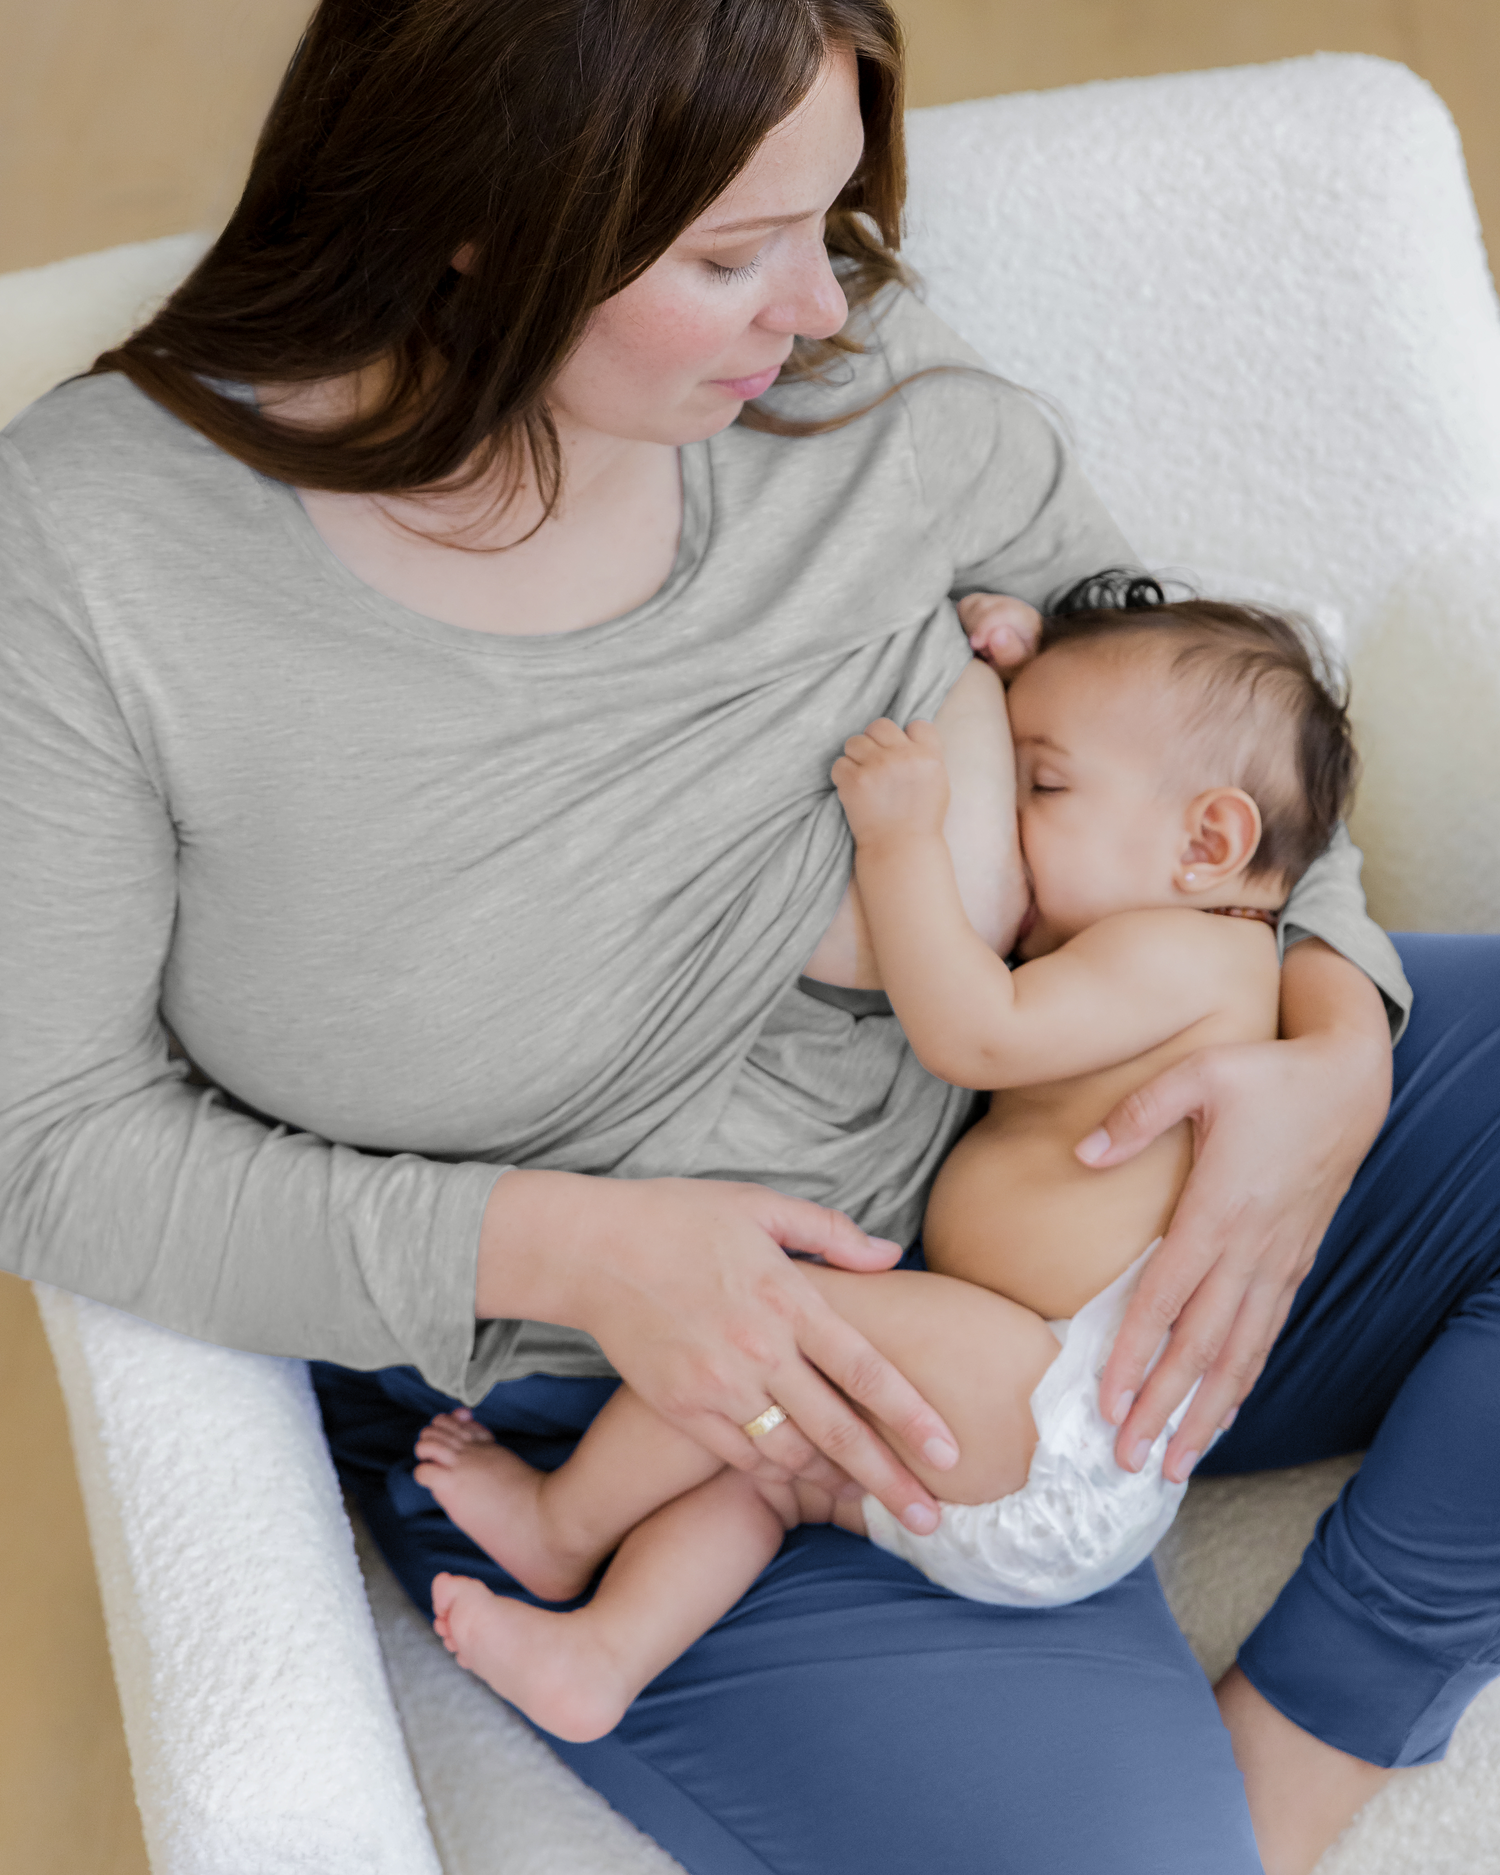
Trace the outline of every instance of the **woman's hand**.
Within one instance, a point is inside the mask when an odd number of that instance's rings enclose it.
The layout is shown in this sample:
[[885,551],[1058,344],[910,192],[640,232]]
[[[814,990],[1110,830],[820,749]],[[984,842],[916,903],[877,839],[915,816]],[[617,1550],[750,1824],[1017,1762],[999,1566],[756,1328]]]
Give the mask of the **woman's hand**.
[[973,593],[958,601],[957,612],[974,654],[989,664],[1005,679],[1013,677],[1036,653],[1043,621],[1040,612],[1025,601],[1004,595]]
[[[476,1306],[480,1317],[517,1316],[579,1327],[594,1337],[622,1376],[653,1408],[726,1463],[780,1482],[793,1475],[849,1495],[850,1481],[877,1496],[907,1527],[924,1534],[939,1520],[936,1503],[849,1401],[885,1423],[940,1470],[959,1457],[951,1431],[904,1377],[826,1303],[785,1249],[806,1251],[847,1270],[881,1270],[899,1260],[900,1246],[868,1237],[842,1214],[755,1185],[690,1179],[616,1180],[552,1172],[512,1171],[497,1181],[481,1236]],[[752,1442],[742,1429],[773,1404],[784,1409],[786,1421]]]
[[[1195,1164],[1168,1231],[1145,1269],[1101,1379],[1101,1410],[1121,1428],[1115,1454],[1123,1467],[1136,1471],[1168,1418],[1201,1375],[1203,1383],[1168,1448],[1165,1471],[1174,1482],[1186,1478],[1217,1427],[1228,1423],[1257,1378],[1331,1218],[1383,1122],[1390,1098],[1391,1054],[1388,1023],[1380,994],[1362,973],[1320,941],[1308,939],[1288,952],[1283,972],[1282,1041],[1205,1050],[1186,1059],[1131,1095],[1078,1150],[1079,1157],[1098,1168],[1121,1164],[1185,1117],[1195,1125]],[[1164,1333],[1171,1337],[1149,1380],[1145,1371]]]

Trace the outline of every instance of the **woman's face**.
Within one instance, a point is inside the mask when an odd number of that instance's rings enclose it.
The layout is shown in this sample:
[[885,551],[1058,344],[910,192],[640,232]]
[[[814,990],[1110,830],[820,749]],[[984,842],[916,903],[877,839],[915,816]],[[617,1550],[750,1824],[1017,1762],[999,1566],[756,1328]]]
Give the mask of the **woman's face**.
[[740,175],[643,275],[598,308],[581,343],[553,380],[548,402],[559,420],[611,437],[676,446],[713,436],[734,421],[744,403],[768,389],[791,350],[795,335],[822,339],[840,330],[848,311],[823,243],[824,218],[857,166],[864,148],[855,55],[844,50],[831,53],[811,91],[795,111],[769,134]]

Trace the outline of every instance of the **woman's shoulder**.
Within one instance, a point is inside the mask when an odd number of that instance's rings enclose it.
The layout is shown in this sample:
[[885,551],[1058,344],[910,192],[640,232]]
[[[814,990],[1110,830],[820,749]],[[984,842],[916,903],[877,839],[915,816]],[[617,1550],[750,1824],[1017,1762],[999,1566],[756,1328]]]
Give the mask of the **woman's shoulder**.
[[204,460],[222,453],[148,397],[123,375],[111,373],[68,379],[21,411],[0,433],[14,460],[19,458],[44,494],[55,496],[103,482],[117,489],[140,477],[157,478],[202,471]]
[[1001,464],[1005,482],[1046,485],[1060,473],[1062,439],[1042,400],[998,374],[979,353],[927,306],[911,285],[888,287],[865,307],[856,309],[844,331],[861,349],[842,354],[814,380],[778,385],[761,401],[776,417],[837,426],[827,439],[834,455],[860,459],[877,449],[893,447],[909,457],[929,502],[942,507],[995,476]]
[[170,542],[174,563],[184,556],[211,561],[226,541],[254,531],[264,502],[253,473],[144,394],[119,373],[67,380],[20,413],[0,434],[0,480],[7,519],[6,562],[27,555],[60,556],[86,584],[91,570],[118,582],[124,568],[135,564],[155,577]]

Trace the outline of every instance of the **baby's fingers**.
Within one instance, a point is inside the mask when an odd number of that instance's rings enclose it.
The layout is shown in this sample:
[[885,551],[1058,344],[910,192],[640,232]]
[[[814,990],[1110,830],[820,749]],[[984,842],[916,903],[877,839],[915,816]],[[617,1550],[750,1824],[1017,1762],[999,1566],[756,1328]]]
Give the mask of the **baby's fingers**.
[[1035,655],[1042,628],[1042,617],[1036,608],[1021,600],[999,595],[971,594],[959,602],[958,613],[974,653],[1004,675],[1015,672]]

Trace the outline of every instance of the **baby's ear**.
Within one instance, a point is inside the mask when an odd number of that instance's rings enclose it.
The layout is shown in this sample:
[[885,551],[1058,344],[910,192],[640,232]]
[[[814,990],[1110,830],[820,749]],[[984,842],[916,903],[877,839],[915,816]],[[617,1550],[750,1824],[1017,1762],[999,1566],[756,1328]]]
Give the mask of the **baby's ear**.
[[1262,825],[1259,807],[1242,788],[1221,788],[1207,791],[1192,802],[1187,815],[1187,839],[1178,867],[1178,887],[1191,895],[1217,888],[1244,870],[1254,856],[1261,839]]

